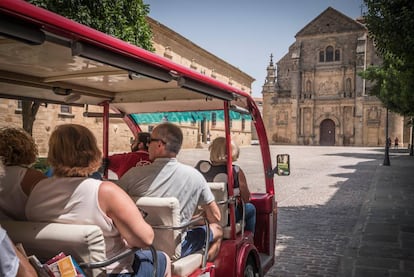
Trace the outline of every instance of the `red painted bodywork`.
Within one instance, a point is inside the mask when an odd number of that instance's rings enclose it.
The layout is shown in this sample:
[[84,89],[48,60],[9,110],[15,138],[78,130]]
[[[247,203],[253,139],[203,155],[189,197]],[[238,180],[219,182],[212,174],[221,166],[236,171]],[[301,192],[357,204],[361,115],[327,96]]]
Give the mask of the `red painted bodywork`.
[[[255,127],[260,144],[265,178],[265,193],[256,193],[252,195],[252,203],[256,206],[257,214],[257,223],[254,238],[251,233],[247,231],[243,236],[235,234],[235,226],[234,209],[232,205],[230,213],[231,239],[223,241],[219,255],[213,264],[209,264],[206,269],[210,272],[210,276],[243,276],[244,267],[249,256],[253,257],[257,265],[262,267],[263,272],[267,271],[273,263],[276,234],[277,210],[274,194],[273,170],[268,141],[263,121],[258,107],[252,97],[245,92],[183,66],[172,62],[168,59],[159,56],[155,54],[93,29],[75,22],[46,10],[33,6],[26,2],[18,0],[0,0],[0,13],[16,17],[36,26],[41,26],[42,29],[74,41],[86,42],[114,53],[139,60],[155,68],[161,68],[175,73],[180,76],[205,84],[211,87],[245,99]],[[102,103],[104,108],[103,141],[103,152],[105,158],[108,154],[109,102]],[[227,144],[227,149],[230,149],[230,131],[228,110],[230,104],[224,100],[225,121]],[[136,125],[129,115],[125,115],[124,119],[135,136],[141,128]],[[231,158],[228,162],[228,185],[229,196],[233,195]],[[272,257],[272,263],[264,265],[260,265],[259,252]],[[201,271],[194,272],[191,276],[199,276]]]

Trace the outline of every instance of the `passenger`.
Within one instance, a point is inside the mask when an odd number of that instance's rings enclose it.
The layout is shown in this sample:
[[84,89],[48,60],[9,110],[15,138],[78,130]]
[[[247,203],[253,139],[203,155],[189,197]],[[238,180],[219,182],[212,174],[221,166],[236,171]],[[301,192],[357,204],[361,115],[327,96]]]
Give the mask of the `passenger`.
[[6,231],[0,226],[0,276],[8,276],[25,277],[38,276],[35,270],[28,260],[16,247],[7,235]]
[[[38,276],[35,270],[24,255],[18,250],[10,239],[5,231],[0,224],[0,276],[18,276],[16,277],[25,276],[29,277],[34,276]],[[0,184],[2,179],[5,175],[5,170],[4,165],[1,158],[0,160]]]
[[[212,193],[203,176],[192,167],[178,162],[176,157],[180,150],[183,140],[183,135],[181,129],[177,126],[171,123],[166,122],[156,126],[152,132],[149,147],[149,156],[152,164],[139,168],[132,168],[117,182],[124,188],[126,192],[132,196],[175,197],[179,200],[181,211],[181,222],[186,223],[190,221],[198,205],[201,205],[206,215],[211,230],[210,235],[210,247],[208,253],[208,258],[210,261],[214,260],[219,251],[223,233],[221,227],[218,223],[221,216],[220,211],[215,201]],[[204,246],[205,240],[206,226],[201,226],[188,231],[182,244],[181,255],[183,257],[200,250]]]
[[111,170],[117,174],[118,178],[121,178],[130,168],[138,166],[146,165],[150,163],[149,158],[148,149],[148,145],[150,137],[150,133],[144,132],[140,132],[137,137],[133,142],[131,146],[131,152],[119,154],[115,154],[108,157],[108,160],[106,166]]
[[[114,183],[107,181],[103,181],[87,177],[90,173],[95,172],[101,163],[101,153],[97,145],[96,139],[90,130],[82,126],[74,124],[64,124],[56,127],[50,137],[49,144],[48,162],[54,169],[54,177],[41,180],[32,192],[27,202],[26,213],[28,219],[34,221],[52,222],[72,224],[93,224],[101,227],[105,240],[107,258],[114,256],[131,247],[143,248],[152,244],[154,237],[153,229],[144,220],[136,205],[126,193]],[[106,267],[108,276],[117,276],[122,273],[129,273],[121,276],[150,276],[153,269],[152,256],[150,250],[138,250],[134,256],[130,256]],[[166,254],[158,251],[158,276],[170,276],[170,261]]]
[[33,188],[38,182],[46,177],[43,173],[30,167],[36,160],[38,153],[38,149],[31,135],[22,129],[18,128],[5,127],[0,129],[0,154],[3,158],[3,162],[5,166],[5,175],[0,182],[0,219],[26,220],[25,211],[25,207],[27,199]]
[[[220,173],[227,173],[227,168],[226,139],[223,137],[216,137],[209,146],[210,156],[212,167],[207,169],[204,173],[198,164],[196,167],[204,176],[208,182],[218,181],[214,179]],[[256,214],[256,208],[250,201],[250,192],[248,186],[246,177],[242,169],[237,165],[233,165],[233,171],[234,189],[239,190],[240,196],[244,203],[245,215],[245,230],[251,231],[253,233],[255,232]],[[231,140],[232,161],[234,162],[238,159],[240,151],[239,147]],[[236,209],[236,221],[242,220],[243,212],[240,205]]]

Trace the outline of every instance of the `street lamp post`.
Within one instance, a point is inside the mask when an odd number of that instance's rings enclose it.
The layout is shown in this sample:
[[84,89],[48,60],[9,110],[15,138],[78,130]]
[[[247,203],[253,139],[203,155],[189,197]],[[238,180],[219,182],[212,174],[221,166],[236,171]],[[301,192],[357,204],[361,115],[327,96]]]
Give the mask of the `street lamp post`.
[[389,143],[388,136],[389,138],[388,131],[388,107],[386,110],[386,114],[385,131],[386,142],[385,145],[385,154],[383,164],[385,166],[390,166],[389,151]]
[[411,137],[410,150],[410,154],[408,155],[413,156],[414,154],[414,145],[413,147],[414,139],[414,117],[412,117],[411,120]]

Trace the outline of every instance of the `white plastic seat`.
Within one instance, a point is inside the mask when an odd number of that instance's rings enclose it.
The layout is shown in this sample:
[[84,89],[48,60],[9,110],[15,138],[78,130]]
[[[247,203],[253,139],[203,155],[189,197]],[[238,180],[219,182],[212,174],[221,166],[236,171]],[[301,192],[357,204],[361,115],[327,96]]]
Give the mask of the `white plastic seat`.
[[[181,221],[180,216],[180,206],[178,200],[174,197],[141,197],[136,201],[136,205],[146,213],[145,221],[149,223],[152,226],[180,226]],[[181,255],[181,230],[176,230],[164,228],[160,229],[154,228],[155,236],[153,246],[158,250],[162,250],[170,256],[172,260],[178,259]]]
[[[223,239],[227,239],[231,238],[231,226],[229,226],[229,209],[227,185],[225,182],[207,182],[215,198],[215,200],[218,204],[221,213],[221,217],[220,224],[223,229]],[[242,228],[242,224],[240,222],[236,222],[236,234],[241,232]]]
[[[35,255],[40,261],[45,262],[59,253],[63,251],[67,255],[71,255],[78,263],[85,262],[98,262],[106,259],[104,238],[101,229],[95,225],[77,225],[71,224],[51,223],[24,221],[1,221],[0,224],[5,230],[14,243],[22,243],[28,255]],[[103,267],[99,269],[85,270],[85,273],[89,276],[107,276]]]
[[181,250],[182,232],[186,231],[186,228],[182,228],[180,212],[180,205],[178,201],[175,197],[142,197],[136,200],[136,205],[146,213],[145,220],[153,227],[155,235],[153,245],[157,250],[161,250],[168,254],[172,261],[172,273],[176,276],[187,276],[198,268],[202,266],[203,260],[203,254],[199,253],[195,253],[182,258],[181,257]]

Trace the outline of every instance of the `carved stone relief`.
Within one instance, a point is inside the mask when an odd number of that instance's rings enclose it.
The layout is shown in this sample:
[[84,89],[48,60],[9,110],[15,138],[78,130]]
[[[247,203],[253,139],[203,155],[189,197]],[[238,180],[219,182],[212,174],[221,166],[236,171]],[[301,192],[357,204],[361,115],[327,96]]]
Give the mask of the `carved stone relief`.
[[329,76],[328,80],[320,82],[318,88],[318,94],[321,95],[336,95],[339,90],[339,82],[337,81],[332,80],[331,76],[330,78]]

